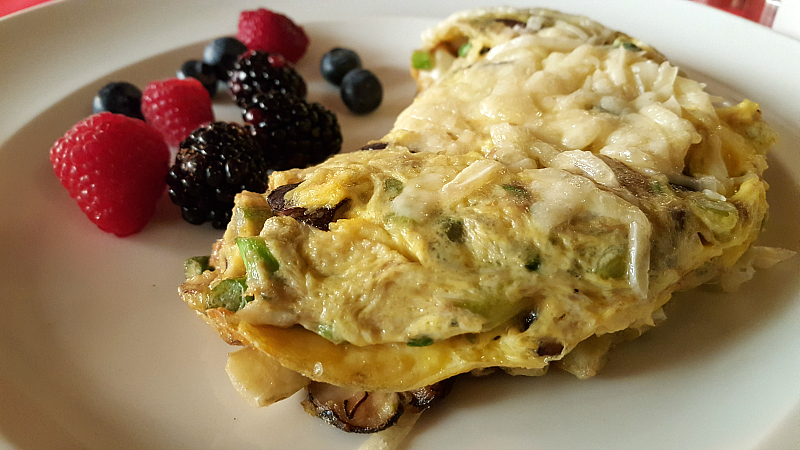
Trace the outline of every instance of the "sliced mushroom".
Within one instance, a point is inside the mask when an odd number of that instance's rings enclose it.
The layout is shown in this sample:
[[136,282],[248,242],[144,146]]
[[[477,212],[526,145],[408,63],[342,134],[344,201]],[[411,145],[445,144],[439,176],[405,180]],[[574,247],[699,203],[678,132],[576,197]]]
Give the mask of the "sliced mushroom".
[[304,207],[295,207],[286,201],[285,194],[297,187],[301,183],[295,183],[278,187],[268,194],[267,200],[274,213],[277,215],[290,217],[296,220],[307,224],[324,231],[329,231],[329,224],[343,217],[348,208],[350,203],[349,199],[343,200],[333,207],[324,207],[310,211]]
[[504,25],[510,28],[517,27],[522,27],[522,28],[526,27],[526,23],[515,19],[504,18],[500,18],[495,20],[495,21]]
[[539,356],[553,356],[560,355],[564,348],[563,344],[555,340],[546,338],[541,341],[538,348],[536,352]]
[[291,210],[302,210],[299,214],[305,211],[305,208],[289,208],[284,197],[286,193],[297,187],[301,183],[294,183],[281,186],[275,189],[268,194],[267,201],[275,214],[293,216]]
[[455,378],[449,378],[425,387],[404,393],[408,398],[407,402],[409,406],[421,411],[428,408],[442,400],[451,392]]
[[345,212],[348,210],[350,203],[350,199],[345,199],[332,208],[328,207],[321,208],[309,212],[307,211],[300,217],[295,219],[308,224],[324,231],[329,231],[329,224],[338,220],[343,217]]
[[381,142],[377,141],[379,142],[373,142],[366,145],[360,148],[360,150],[381,150],[385,149],[388,145],[389,144],[385,142]]
[[372,392],[335,386],[326,383],[312,382],[308,387],[308,394],[307,399],[303,401],[303,406],[306,411],[347,432],[360,433],[373,433],[384,429],[392,425],[397,421],[404,411],[400,395],[396,393]]

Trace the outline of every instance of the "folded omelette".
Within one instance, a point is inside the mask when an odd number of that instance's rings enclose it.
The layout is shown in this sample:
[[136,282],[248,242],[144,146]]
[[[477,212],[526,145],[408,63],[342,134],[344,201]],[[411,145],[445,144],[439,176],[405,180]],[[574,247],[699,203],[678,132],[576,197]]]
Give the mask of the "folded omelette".
[[551,364],[585,379],[595,374],[612,344],[635,336],[665,318],[662,309],[674,292],[717,280],[729,289],[751,277],[753,260],[779,260],[786,254],[753,245],[766,220],[765,154],[776,138],[751,100],[728,106],[646,44],[585,18],[547,10],[497,8],[460,12],[424,34],[422,47],[412,57],[420,92],[387,135],[357,151],[336,155],[318,166],[272,173],[268,193],[240,193],[225,235],[215,244],[207,267],[201,265],[180,288],[181,297],[229,342],[248,347],[231,355],[227,369],[238,389],[257,404],[268,404],[307,387],[306,409],[348,431],[372,432],[393,424],[404,411],[419,411],[447,392],[446,380],[463,373],[498,368],[513,374],[542,375]]

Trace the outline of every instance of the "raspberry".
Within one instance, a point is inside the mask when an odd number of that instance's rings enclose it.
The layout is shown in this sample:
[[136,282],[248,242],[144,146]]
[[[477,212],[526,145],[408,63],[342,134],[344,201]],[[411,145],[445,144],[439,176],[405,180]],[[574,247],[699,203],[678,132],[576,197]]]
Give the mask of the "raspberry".
[[330,156],[340,151],[342,143],[342,134],[335,114],[316,103],[308,103],[304,99],[288,94],[283,94],[277,91],[253,95],[253,105],[243,113],[244,122],[252,125],[256,139],[264,154],[271,169],[282,170],[306,166],[322,162]]
[[181,207],[182,217],[189,223],[200,224],[210,220],[215,228],[225,229],[230,219],[235,194],[245,190],[257,192],[265,192],[267,188],[267,167],[262,154],[254,140],[249,129],[232,123],[216,122],[196,130],[182,142],[174,163],[170,169],[166,179],[172,201]]
[[307,92],[307,86],[301,75],[287,62],[283,56],[277,53],[268,53],[252,50],[243,54],[234,64],[229,74],[228,86],[232,97],[241,108],[245,109],[249,108],[253,95],[273,90],[277,90],[283,93],[290,93],[300,97],[305,97]]
[[238,26],[237,38],[251,50],[280,53],[290,61],[295,64],[304,54],[309,44],[309,40],[303,29],[286,16],[266,9],[261,8],[253,11],[243,11],[240,15]]
[[141,230],[154,213],[156,202],[165,187],[164,178],[169,166],[169,150],[160,133],[141,120],[107,112],[91,116],[75,125],[53,145],[50,151],[50,160],[56,174],[90,220],[103,230],[121,236],[133,234]]
[[150,82],[143,91],[142,100],[142,112],[147,122],[161,133],[168,144],[176,146],[195,129],[214,120],[214,115],[211,100],[208,92],[199,81],[193,78],[180,79],[176,78]]

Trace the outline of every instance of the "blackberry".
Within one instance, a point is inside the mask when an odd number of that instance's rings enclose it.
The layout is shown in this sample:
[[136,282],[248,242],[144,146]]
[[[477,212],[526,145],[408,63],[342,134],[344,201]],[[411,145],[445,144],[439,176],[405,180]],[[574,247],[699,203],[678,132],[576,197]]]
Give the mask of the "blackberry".
[[224,229],[230,220],[234,197],[238,193],[244,190],[259,192],[265,192],[267,188],[267,167],[264,158],[249,129],[233,123],[215,122],[195,130],[180,144],[180,148],[166,178],[172,202],[180,206],[183,219],[192,224],[201,224],[210,220],[214,228]]
[[246,109],[250,107],[253,95],[274,90],[285,94],[289,93],[305,99],[307,91],[306,83],[301,76],[284,57],[279,54],[251,50],[245,53],[238,59],[229,72],[228,85],[232,97],[241,108]]
[[316,103],[310,103],[296,96],[275,91],[253,95],[252,104],[243,114],[244,121],[252,126],[254,135],[263,152],[270,169],[281,170],[302,167],[322,162],[330,156],[340,151],[342,143],[342,134],[335,114]]

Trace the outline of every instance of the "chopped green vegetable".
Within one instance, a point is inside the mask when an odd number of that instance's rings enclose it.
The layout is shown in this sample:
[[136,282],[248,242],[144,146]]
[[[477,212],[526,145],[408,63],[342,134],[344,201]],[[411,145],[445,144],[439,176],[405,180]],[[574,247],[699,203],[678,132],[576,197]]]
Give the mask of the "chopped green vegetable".
[[279,268],[279,264],[267,246],[263,238],[257,237],[237,237],[236,242],[243,260],[249,276],[253,278],[263,278],[261,271],[265,270],[270,273],[276,272]]
[[624,248],[618,246],[609,248],[601,255],[596,264],[595,271],[602,279],[618,279],[624,277],[627,271],[627,263],[628,261],[627,254]]
[[502,188],[516,197],[523,198],[529,198],[530,195],[526,189],[520,186],[508,184],[503,184]]
[[663,188],[660,183],[659,181],[651,181],[649,185],[651,191],[655,194],[662,194],[663,192]]
[[514,317],[518,314],[521,307],[520,301],[524,299],[518,298],[496,297],[487,297],[480,299],[457,300],[453,302],[453,306],[463,309],[484,318],[484,329],[490,329],[503,323]]
[[623,41],[622,46],[625,50],[636,52],[642,51],[642,48],[639,47],[631,42],[624,42]]
[[463,222],[459,220],[451,220],[449,219],[444,222],[444,232],[448,239],[453,242],[460,243],[464,243],[464,229]]
[[413,68],[421,70],[429,70],[433,68],[433,63],[431,57],[429,53],[422,50],[417,50],[412,53],[411,61]]
[[471,42],[467,42],[461,46],[458,51],[458,56],[460,57],[464,57],[468,55],[472,48],[472,44]]
[[317,327],[317,334],[326,339],[332,342],[337,344],[341,343],[345,341],[337,337],[334,331],[334,325],[330,324],[319,324]]
[[434,340],[428,336],[423,335],[419,337],[411,339],[407,342],[407,346],[412,347],[422,347],[432,345],[434,342]]
[[738,211],[735,206],[725,201],[708,199],[705,195],[694,198],[694,202],[691,204],[692,210],[711,231],[718,235],[722,235],[726,234],[732,230],[738,222]]
[[188,279],[201,274],[205,271],[209,269],[209,256],[198,256],[187,259],[184,264],[185,277]]
[[384,181],[384,189],[390,196],[392,198],[396,197],[402,193],[404,186],[403,182],[397,179],[393,178],[389,178]]
[[257,228],[262,228],[267,219],[273,216],[271,209],[262,207],[256,207],[252,208],[248,207],[249,208],[243,208],[243,214],[245,219],[249,222],[253,223]]
[[620,38],[617,38],[612,44],[613,48],[623,47],[624,49],[629,51],[636,52],[643,51],[643,49],[633,43],[629,41],[624,41]]
[[217,308],[222,307],[231,311],[236,312],[245,306],[247,302],[254,300],[254,296],[244,296],[247,286],[245,278],[233,278],[223,280],[209,292],[207,308]]
[[394,213],[389,213],[384,216],[383,220],[386,225],[389,226],[393,225],[404,226],[404,227],[414,225],[414,220],[407,216],[401,215]]

